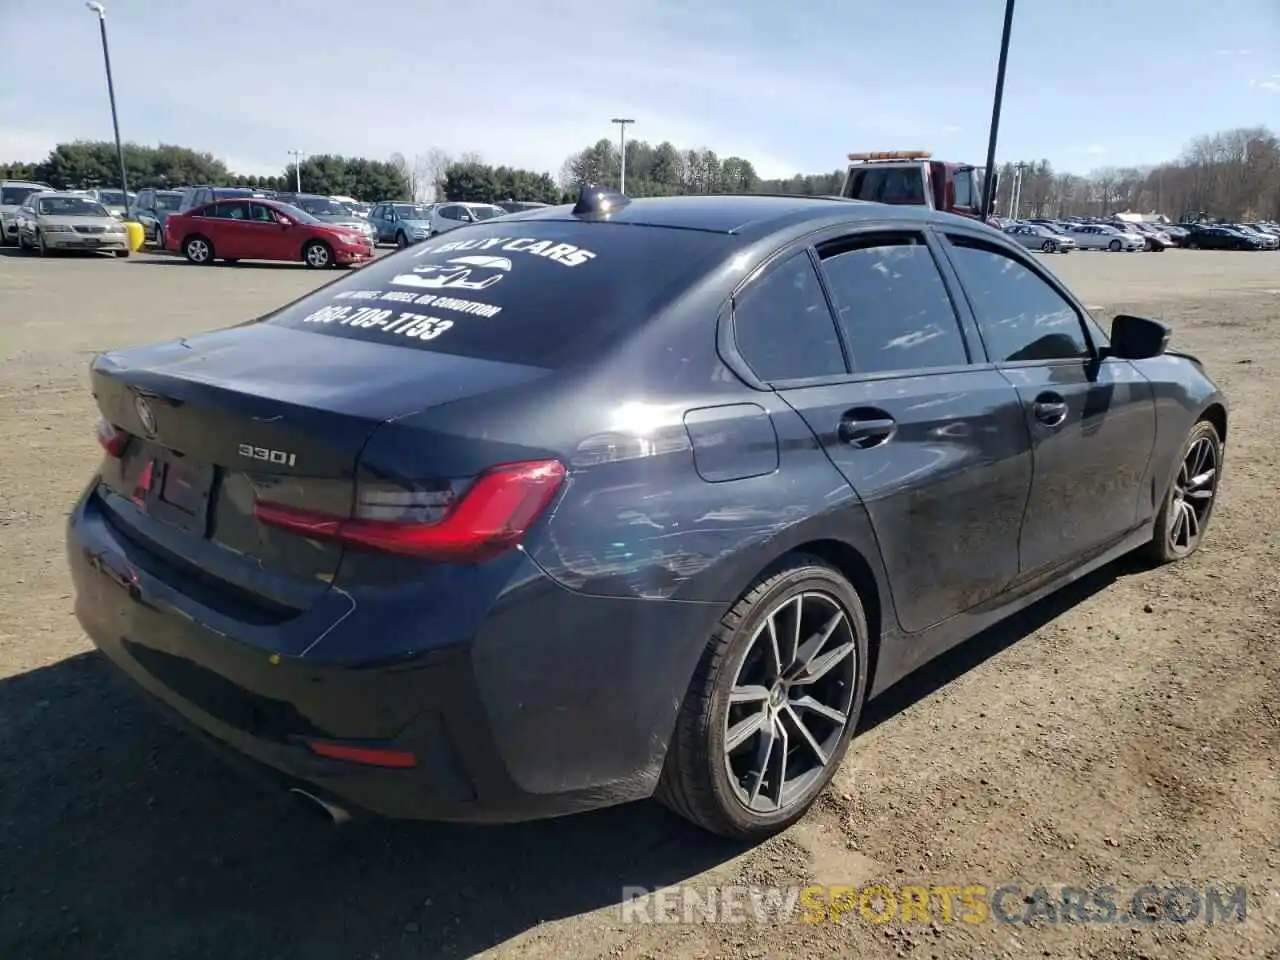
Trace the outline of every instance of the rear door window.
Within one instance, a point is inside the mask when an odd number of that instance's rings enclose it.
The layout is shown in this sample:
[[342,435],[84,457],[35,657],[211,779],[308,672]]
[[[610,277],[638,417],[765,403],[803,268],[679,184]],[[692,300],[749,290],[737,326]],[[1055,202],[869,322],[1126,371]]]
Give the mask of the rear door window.
[[851,351],[854,371],[864,373],[919,370],[967,365],[969,359],[957,315],[937,265],[921,234],[906,233],[847,239],[821,247],[822,266],[840,326]]
[[[264,318],[263,322],[328,336],[387,343],[415,349],[553,369],[591,357],[650,318],[654,312],[736,247],[735,238],[711,232],[576,221],[529,221],[505,223],[497,220],[462,228],[380,260]],[[715,337],[711,317],[707,336]]]

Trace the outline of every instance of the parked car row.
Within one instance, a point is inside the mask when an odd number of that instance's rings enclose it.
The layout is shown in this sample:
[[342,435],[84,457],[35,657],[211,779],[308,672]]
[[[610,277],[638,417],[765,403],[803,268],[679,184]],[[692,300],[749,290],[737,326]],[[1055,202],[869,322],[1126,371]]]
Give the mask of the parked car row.
[[1178,224],[1127,221],[1119,218],[1093,218],[1072,217],[1057,219],[999,220],[1000,228],[1014,240],[1026,247],[1049,253],[1067,253],[1077,249],[1093,249],[1114,252],[1131,252],[1141,250],[1160,252],[1171,247],[1195,249],[1268,250],[1280,249],[1280,225],[1266,222],[1242,223],[1227,223],[1203,221]]
[[404,247],[465,224],[546,206],[542,203],[510,200],[494,204],[468,202],[421,204],[410,201],[383,201],[373,204],[354,202],[351,198],[292,192],[277,192],[247,188],[203,186],[169,190],[147,188],[140,192],[131,212],[133,217],[144,226],[148,242],[162,249],[169,248],[165,238],[165,226],[172,213],[182,214],[215,201],[239,199],[280,201],[299,209],[320,221],[349,228],[368,237],[374,245],[389,244]]

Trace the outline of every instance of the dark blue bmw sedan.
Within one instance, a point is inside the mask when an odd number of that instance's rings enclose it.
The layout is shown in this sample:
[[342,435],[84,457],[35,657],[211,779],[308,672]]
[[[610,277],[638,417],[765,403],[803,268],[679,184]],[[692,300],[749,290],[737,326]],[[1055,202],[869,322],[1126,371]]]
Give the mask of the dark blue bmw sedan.
[[836,772],[866,700],[962,639],[1132,549],[1164,563],[1194,552],[1212,516],[1227,434],[1226,401],[1194,358],[1168,350],[1168,326],[1123,315],[1105,333],[1068,289],[1024,251],[987,226],[925,209],[813,198],[761,196],[639,199],[588,189],[577,203],[475,223],[375,262],[267,315],[226,330],[98,355],[90,370],[105,457],[68,522],[78,619],[105,655],[178,718],[341,817],[357,815],[514,822],[653,796],[707,829],[731,837],[762,837],[798,819]]

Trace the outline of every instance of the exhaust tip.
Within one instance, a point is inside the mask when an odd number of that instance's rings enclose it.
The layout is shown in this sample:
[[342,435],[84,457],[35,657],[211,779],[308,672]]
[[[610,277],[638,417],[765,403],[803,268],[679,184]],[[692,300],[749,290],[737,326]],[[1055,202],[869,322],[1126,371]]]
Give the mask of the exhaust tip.
[[350,822],[352,818],[349,812],[343,808],[321,799],[307,791],[300,788],[295,787],[290,789],[290,793],[298,797],[306,803],[309,809],[322,813],[334,824],[341,824]]

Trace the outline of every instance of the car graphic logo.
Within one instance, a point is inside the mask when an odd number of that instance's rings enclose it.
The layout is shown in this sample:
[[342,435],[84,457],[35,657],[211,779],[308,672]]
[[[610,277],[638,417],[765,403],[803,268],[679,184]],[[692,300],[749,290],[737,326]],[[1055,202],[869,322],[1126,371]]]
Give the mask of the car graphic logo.
[[500,282],[513,266],[509,258],[492,256],[464,256],[451,259],[442,264],[428,264],[415,267],[413,273],[397,275],[391,281],[392,285],[440,289],[444,288],[474,290],[484,290]]
[[147,435],[153,437],[156,432],[156,422],[154,414],[149,404],[141,397],[135,398],[135,408],[141,423]]

